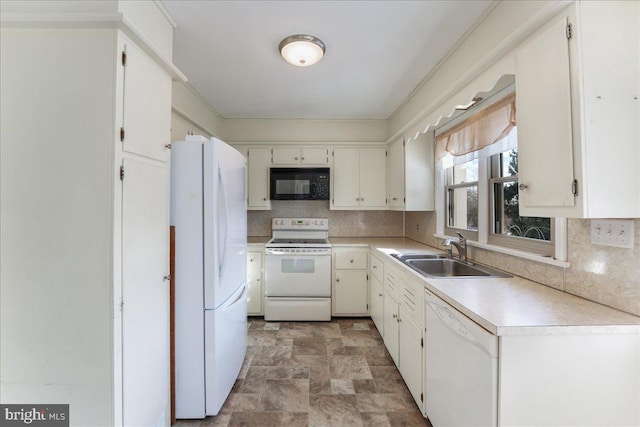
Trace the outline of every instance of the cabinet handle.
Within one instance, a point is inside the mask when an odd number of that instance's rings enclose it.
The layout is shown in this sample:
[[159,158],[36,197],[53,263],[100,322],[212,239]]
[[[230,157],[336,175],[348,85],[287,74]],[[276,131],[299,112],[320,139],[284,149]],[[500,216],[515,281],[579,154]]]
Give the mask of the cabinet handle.
[[393,197],[392,200],[396,201],[397,199],[397,197]]
[[305,160],[305,157],[301,157],[301,160]]
[[373,265],[372,267],[373,269],[377,269],[377,265]]
[[294,160],[298,160],[298,157],[294,157]]
[[352,259],[351,258],[350,263],[354,263],[354,260]]
[[397,314],[392,314],[393,319],[394,318],[397,318],[398,317]]
[[165,148],[170,150],[172,148],[172,144],[168,143],[170,144],[166,144],[165,147]]
[[336,282],[339,282],[341,280],[337,279],[336,278]]
[[401,323],[402,321],[402,319],[398,317],[397,320],[398,323]]
[[264,198],[263,197],[263,201],[266,201],[268,199]]
[[360,198],[360,201],[364,201],[364,198]]
[[163,280],[166,281],[170,281],[171,279],[171,275],[167,275],[163,277]]
[[522,183],[518,185],[520,186],[518,187],[520,191],[523,191],[528,189],[528,185]]
[[382,293],[378,293],[379,298],[380,297],[383,297],[383,294]]

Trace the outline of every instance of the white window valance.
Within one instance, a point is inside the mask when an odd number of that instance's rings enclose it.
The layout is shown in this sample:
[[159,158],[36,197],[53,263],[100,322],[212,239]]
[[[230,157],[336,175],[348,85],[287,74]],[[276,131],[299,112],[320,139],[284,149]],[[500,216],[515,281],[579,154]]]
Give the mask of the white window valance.
[[486,108],[473,115],[459,124],[436,137],[435,146],[435,162],[439,161],[448,154],[452,156],[461,156],[478,151],[501,140],[508,135],[516,125],[515,93],[512,93]]

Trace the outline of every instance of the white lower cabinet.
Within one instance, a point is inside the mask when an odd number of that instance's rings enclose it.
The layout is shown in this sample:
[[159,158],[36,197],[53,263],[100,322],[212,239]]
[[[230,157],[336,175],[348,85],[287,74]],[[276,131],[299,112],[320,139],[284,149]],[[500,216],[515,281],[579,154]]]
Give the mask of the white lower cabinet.
[[424,338],[423,334],[424,326],[422,315],[422,286],[406,281],[401,271],[385,266],[386,274],[383,307],[383,338],[385,345],[398,369],[417,405],[422,411],[423,403],[423,348]]
[[248,293],[248,302],[247,311],[248,315],[263,315],[263,301],[264,297],[262,275],[262,250],[251,250],[247,252],[247,282],[249,290]]
[[366,316],[368,313],[368,278],[367,261],[369,252],[368,248],[357,247],[355,248],[333,248],[332,315],[337,316]]
[[380,334],[384,337],[384,332],[383,328],[384,320],[384,291],[383,286],[379,279],[373,274],[370,277],[370,314],[373,321]]
[[636,333],[605,333],[562,327],[546,334],[494,335],[441,299],[425,290],[426,335],[425,352],[425,411],[434,426],[463,425],[504,426],[563,426],[594,425],[623,426],[640,425],[640,341]]
[[384,337],[384,331],[383,327],[384,321],[384,313],[383,309],[384,295],[384,289],[383,285],[384,277],[384,265],[383,261],[372,253],[370,257],[371,272],[370,279],[370,299],[369,304],[371,317],[380,334]]

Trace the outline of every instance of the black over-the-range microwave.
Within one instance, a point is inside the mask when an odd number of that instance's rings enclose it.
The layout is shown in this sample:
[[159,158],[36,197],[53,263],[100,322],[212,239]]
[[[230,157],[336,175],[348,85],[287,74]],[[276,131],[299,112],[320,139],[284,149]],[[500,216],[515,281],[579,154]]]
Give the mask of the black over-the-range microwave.
[[328,200],[330,197],[330,168],[270,168],[270,196],[271,200]]

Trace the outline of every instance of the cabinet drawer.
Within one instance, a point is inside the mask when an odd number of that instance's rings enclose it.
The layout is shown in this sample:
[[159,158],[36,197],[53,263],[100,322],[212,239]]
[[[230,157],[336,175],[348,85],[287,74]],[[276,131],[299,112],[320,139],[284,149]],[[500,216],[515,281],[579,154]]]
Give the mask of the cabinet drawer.
[[373,255],[371,255],[371,272],[381,283],[384,279],[384,264],[380,259]]
[[396,299],[398,294],[401,287],[400,279],[400,274],[395,270],[387,269],[387,271],[385,274],[384,285],[384,289]]
[[400,296],[399,303],[405,308],[405,312],[412,318],[419,327],[423,327],[423,298],[424,288],[418,284],[407,280],[402,280],[401,282],[402,286],[400,290]]
[[336,253],[335,258],[335,269],[367,269],[367,252],[346,252],[344,253]]

